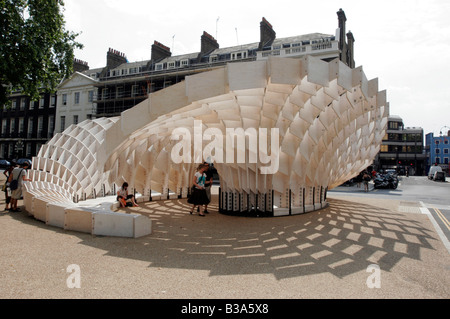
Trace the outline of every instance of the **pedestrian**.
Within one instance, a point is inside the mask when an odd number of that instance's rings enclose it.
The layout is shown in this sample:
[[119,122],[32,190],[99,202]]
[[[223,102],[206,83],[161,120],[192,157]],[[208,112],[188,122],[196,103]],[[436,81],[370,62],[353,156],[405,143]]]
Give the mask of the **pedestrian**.
[[369,186],[368,184],[371,179],[371,178],[367,171],[364,171],[363,178],[364,188],[365,192],[368,192],[369,190]]
[[10,211],[15,212],[17,212],[21,210],[17,208],[18,202],[18,201],[22,196],[22,192],[23,182],[27,181],[31,181],[31,179],[27,178],[27,170],[29,166],[29,164],[26,160],[22,165],[22,167],[16,167],[12,170],[11,175],[9,179],[10,187],[12,188],[11,184],[12,180],[17,180],[17,188],[15,189],[11,189],[11,207]]
[[124,182],[117,192],[117,201],[119,201],[121,207],[126,207],[127,205],[126,201],[127,202],[129,199],[134,207],[138,207],[139,206],[136,202],[135,200],[135,196],[131,194],[128,194],[128,186],[129,186],[127,182]]
[[372,174],[372,179],[375,179],[376,178],[377,172],[374,170],[372,170],[371,176]]
[[6,177],[6,181],[3,187],[3,190],[5,194],[5,201],[6,205],[5,206],[5,210],[10,210],[9,205],[11,201],[11,191],[9,187],[9,177],[11,174],[13,170],[16,165],[15,163],[11,163],[11,164],[3,173]]
[[208,214],[208,205],[211,201],[211,189],[213,181],[213,171],[211,166],[208,162],[204,162],[204,165],[208,165],[206,166],[208,167],[205,173],[206,175],[205,185],[205,189],[208,200],[208,204],[205,205],[204,213]]
[[193,185],[192,189],[192,193],[187,202],[193,205],[190,211],[190,214],[194,214],[193,213],[195,206],[199,206],[199,216],[205,216],[202,210],[202,206],[209,204],[209,201],[206,192],[205,188],[206,178],[206,171],[209,167],[209,165],[201,164],[197,169],[197,171],[194,176],[192,181]]
[[356,180],[358,189],[359,187],[360,189],[361,184],[363,180],[363,171],[362,171],[357,175]]

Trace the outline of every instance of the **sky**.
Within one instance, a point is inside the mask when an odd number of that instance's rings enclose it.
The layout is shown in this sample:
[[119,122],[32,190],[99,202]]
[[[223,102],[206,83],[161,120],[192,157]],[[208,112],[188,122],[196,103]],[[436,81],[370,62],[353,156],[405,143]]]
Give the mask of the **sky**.
[[338,27],[337,11],[342,8],[347,16],[346,31],[351,31],[355,39],[354,49],[356,66],[361,66],[368,80],[378,78],[379,90],[386,90],[391,114],[401,116],[405,127],[422,127],[425,135],[431,132],[436,136],[450,130],[450,0],[388,0],[368,1],[346,0],[317,0],[313,1],[295,0],[259,0],[196,1],[176,0],[159,2],[146,0],[65,0],[64,13],[67,30],[78,33],[77,41],[83,44],[84,48],[75,52],[75,58],[88,62],[90,69],[105,67],[107,50],[112,48],[125,54],[129,62],[150,60],[152,43],[157,40],[170,48],[173,56],[200,51],[200,38],[204,31],[215,37],[222,48],[243,44],[259,42],[259,24],[263,17],[272,25],[277,37],[281,38],[311,33],[335,34]]

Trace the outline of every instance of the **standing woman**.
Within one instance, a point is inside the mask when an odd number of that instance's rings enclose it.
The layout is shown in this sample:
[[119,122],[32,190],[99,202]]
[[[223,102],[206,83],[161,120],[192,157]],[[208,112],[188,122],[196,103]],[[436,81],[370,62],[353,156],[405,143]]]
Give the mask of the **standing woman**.
[[195,206],[199,206],[199,216],[205,216],[201,206],[209,204],[209,201],[206,192],[205,188],[206,176],[205,172],[209,167],[208,165],[202,164],[198,167],[193,179],[193,192],[191,196],[188,200],[188,203],[193,204],[189,214],[193,214]]
[[8,181],[11,174],[15,166],[15,163],[12,163],[3,173],[6,177],[6,181],[4,187],[5,197],[6,207],[5,205],[5,210],[9,210],[10,208],[8,207],[11,201],[11,191],[9,188],[9,183]]

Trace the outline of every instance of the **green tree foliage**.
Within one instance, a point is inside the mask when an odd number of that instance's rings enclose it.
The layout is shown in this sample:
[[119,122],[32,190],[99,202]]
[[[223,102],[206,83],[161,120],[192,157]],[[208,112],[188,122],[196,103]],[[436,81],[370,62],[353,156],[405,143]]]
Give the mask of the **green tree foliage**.
[[11,91],[19,89],[33,99],[38,100],[40,89],[44,86],[47,90],[54,91],[62,77],[70,75],[73,71],[74,48],[83,48],[81,44],[75,41],[77,34],[65,30],[65,21],[63,16],[64,2],[60,0],[0,0],[1,5],[0,12],[0,107],[4,106]]

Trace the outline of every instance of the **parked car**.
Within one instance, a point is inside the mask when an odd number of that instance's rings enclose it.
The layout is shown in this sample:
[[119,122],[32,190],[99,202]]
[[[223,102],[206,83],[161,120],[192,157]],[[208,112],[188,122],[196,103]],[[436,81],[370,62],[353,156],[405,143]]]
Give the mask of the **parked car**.
[[440,166],[436,165],[432,166],[431,166],[428,174],[428,178],[431,180],[434,180],[435,173],[438,172],[443,172],[442,168]]
[[10,162],[4,159],[0,159],[0,168],[8,168],[11,164]]

